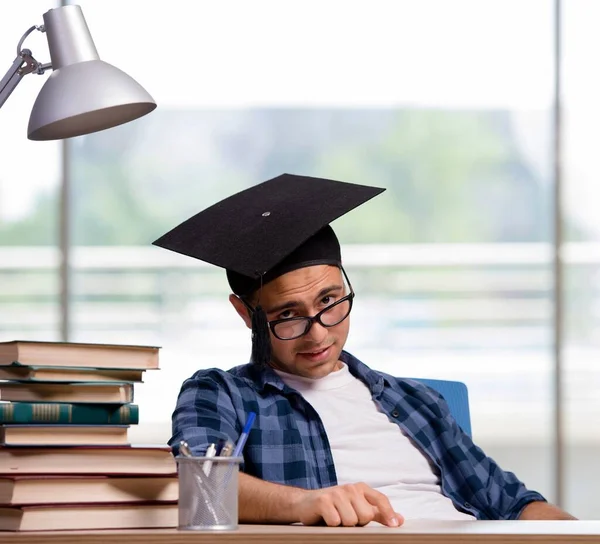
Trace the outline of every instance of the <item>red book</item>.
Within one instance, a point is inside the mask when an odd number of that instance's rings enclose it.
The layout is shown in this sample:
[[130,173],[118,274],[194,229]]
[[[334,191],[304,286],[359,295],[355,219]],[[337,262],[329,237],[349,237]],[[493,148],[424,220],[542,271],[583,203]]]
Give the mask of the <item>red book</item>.
[[95,446],[55,446],[33,447],[8,446],[0,447],[0,475],[5,474],[78,474],[173,475],[177,473],[176,463],[169,446],[144,446],[140,445],[110,446]]
[[123,504],[53,505],[47,506],[43,505],[5,508],[0,508],[0,531],[37,531],[70,530],[117,529],[150,528],[168,528],[177,526],[178,518],[178,508],[177,503],[152,503],[129,505]]
[[0,475],[0,506],[108,503],[138,503],[151,501],[162,502],[177,501],[179,492],[177,476],[132,476],[72,475]]

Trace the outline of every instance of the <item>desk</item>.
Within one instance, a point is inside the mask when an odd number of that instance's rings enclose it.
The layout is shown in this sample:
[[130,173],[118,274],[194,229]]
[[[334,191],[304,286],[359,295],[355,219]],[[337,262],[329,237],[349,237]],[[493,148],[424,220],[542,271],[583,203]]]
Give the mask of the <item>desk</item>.
[[472,543],[481,542],[499,544],[513,544],[548,543],[553,544],[600,543],[600,521],[433,521],[414,520],[406,522],[401,528],[370,527],[354,528],[338,528],[291,526],[243,525],[236,532],[186,532],[173,529],[153,530],[89,531],[61,532],[0,533],[0,544],[160,544],[206,544],[210,543],[227,544],[306,544],[353,544],[364,543],[373,544],[402,543],[421,544]]

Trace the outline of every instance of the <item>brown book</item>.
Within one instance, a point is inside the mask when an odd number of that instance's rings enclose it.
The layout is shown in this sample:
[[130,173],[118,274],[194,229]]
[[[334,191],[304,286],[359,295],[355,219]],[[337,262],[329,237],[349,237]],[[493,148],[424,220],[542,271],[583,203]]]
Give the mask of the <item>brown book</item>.
[[0,380],[27,381],[56,382],[68,383],[79,382],[142,382],[144,370],[116,369],[79,368],[57,367],[45,367],[25,366],[15,363],[9,366],[0,366]]
[[130,502],[163,501],[178,501],[179,490],[177,477],[116,477],[99,475],[95,476],[51,476],[13,475],[15,476],[0,476],[0,505],[56,504],[67,503],[107,503]]
[[67,384],[45,383],[13,382],[0,383],[0,400],[30,402],[88,403],[101,404],[106,403],[125,404],[133,401],[133,384],[111,384],[89,383]]
[[177,503],[160,503],[156,504],[133,505],[113,504],[31,506],[0,508],[0,531],[37,531],[70,530],[166,528],[176,527],[178,522],[178,508]]
[[124,425],[119,426],[111,425],[42,425],[0,425],[0,445],[13,446],[38,445],[40,446],[53,445],[128,445],[128,426]]
[[0,475],[7,474],[61,474],[152,475],[172,475],[177,473],[175,460],[168,446],[86,446],[65,447],[61,446],[33,447],[0,447]]
[[0,365],[4,366],[19,363],[23,365],[35,366],[105,368],[138,369],[155,369],[159,367],[158,353],[160,348],[147,346],[104,344],[30,341],[11,341],[7,342],[0,342]]

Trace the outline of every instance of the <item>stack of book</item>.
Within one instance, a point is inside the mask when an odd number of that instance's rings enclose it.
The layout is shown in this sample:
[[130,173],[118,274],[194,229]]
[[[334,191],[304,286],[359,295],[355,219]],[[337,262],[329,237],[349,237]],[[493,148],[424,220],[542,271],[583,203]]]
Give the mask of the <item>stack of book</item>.
[[158,347],[71,343],[14,341],[0,343],[0,420],[0,531],[143,528],[173,527],[177,525],[178,488],[176,463],[168,446],[146,446],[129,444],[128,427],[139,422],[139,408],[134,402],[134,383],[141,383],[144,371],[158,368]]

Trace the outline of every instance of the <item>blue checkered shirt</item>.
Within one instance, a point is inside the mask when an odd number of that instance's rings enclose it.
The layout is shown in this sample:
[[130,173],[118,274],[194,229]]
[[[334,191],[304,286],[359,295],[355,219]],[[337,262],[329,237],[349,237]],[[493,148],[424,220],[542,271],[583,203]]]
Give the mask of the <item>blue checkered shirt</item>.
[[[337,485],[336,472],[327,436],[320,417],[298,392],[286,385],[271,368],[247,364],[225,371],[217,369],[200,370],[183,383],[173,415],[173,435],[169,442],[176,454],[179,442],[184,439],[196,455],[202,455],[210,444],[222,438],[237,441],[248,413],[252,411],[258,414],[245,447],[243,471],[266,481],[309,489],[316,489]],[[414,443],[439,470],[442,492],[451,499],[458,510],[474,515],[478,519],[516,519],[529,502],[546,500],[539,493],[528,490],[514,474],[504,471],[470,440],[454,420],[443,397],[432,389],[416,381],[396,378],[373,370],[348,353],[342,352],[341,360],[347,364],[351,373],[369,387],[374,402]]]

